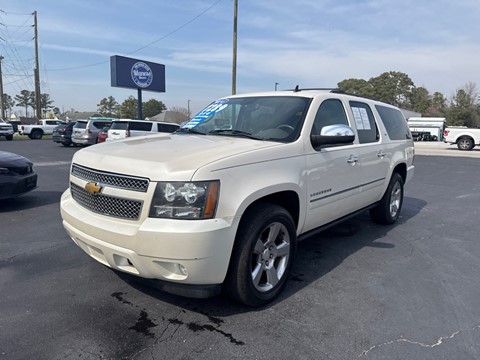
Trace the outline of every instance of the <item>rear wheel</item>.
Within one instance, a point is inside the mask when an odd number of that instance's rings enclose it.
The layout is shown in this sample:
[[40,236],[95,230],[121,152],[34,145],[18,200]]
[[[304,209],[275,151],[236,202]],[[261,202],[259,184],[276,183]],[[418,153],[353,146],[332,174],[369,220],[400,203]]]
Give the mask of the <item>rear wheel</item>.
[[43,134],[44,133],[40,130],[33,130],[30,135],[31,140],[32,139],[39,140],[42,138]]
[[393,173],[392,177],[385,193],[377,206],[370,210],[370,215],[374,222],[384,224],[392,224],[397,221],[403,204],[404,188],[404,182],[402,177],[397,173]]
[[463,137],[465,138],[460,138],[457,142],[457,146],[459,150],[471,150],[474,146],[474,140],[468,137]]
[[229,295],[238,301],[250,306],[261,306],[275,299],[283,289],[290,272],[296,251],[296,234],[295,225],[291,216],[285,209],[277,205],[269,204],[258,204],[249,209],[242,219],[237,234],[226,281],[225,288]]

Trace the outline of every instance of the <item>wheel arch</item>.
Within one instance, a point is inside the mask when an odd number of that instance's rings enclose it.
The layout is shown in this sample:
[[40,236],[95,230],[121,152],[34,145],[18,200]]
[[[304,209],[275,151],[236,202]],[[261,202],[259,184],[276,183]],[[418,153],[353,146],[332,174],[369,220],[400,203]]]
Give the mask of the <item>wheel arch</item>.
[[290,214],[295,224],[296,229],[299,225],[300,209],[300,202],[298,194],[292,190],[285,190],[266,195],[257,199],[249,204],[245,209],[242,215],[246,213],[251,208],[255,205],[262,203],[266,203],[278,205],[286,209]]
[[402,178],[404,183],[406,182],[407,178],[407,165],[404,163],[398,163],[394,168],[392,172],[392,177],[393,175],[393,173],[398,173]]
[[475,143],[475,139],[471,135],[467,134],[463,134],[459,136],[458,136],[455,143],[458,144],[458,142],[464,139],[468,139],[472,141],[474,143]]

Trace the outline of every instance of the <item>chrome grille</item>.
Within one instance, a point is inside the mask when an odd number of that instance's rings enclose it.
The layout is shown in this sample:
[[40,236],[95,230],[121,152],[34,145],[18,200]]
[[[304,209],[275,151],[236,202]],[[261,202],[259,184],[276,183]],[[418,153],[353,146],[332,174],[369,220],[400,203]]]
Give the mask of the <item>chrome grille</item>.
[[132,177],[132,176],[109,173],[91,169],[80,166],[76,164],[73,164],[71,173],[75,176],[82,179],[89,181],[98,182],[104,185],[109,185],[113,187],[135,191],[146,192],[148,188],[149,182],[148,178]]
[[73,183],[70,183],[70,188],[73,199],[86,208],[97,213],[109,216],[133,220],[138,220],[142,209],[143,202],[138,200],[133,200],[121,198],[100,194],[93,195],[89,193],[83,188]]

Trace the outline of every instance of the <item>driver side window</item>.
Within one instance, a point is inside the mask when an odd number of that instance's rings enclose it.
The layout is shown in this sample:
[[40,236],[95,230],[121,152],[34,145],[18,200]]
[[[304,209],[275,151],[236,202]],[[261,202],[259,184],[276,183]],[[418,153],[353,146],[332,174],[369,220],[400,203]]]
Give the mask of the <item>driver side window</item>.
[[346,116],[345,110],[341,101],[337,99],[328,99],[323,101],[318,110],[315,118],[311,134],[316,135],[320,134],[321,130],[324,126],[340,124],[349,125],[348,120]]

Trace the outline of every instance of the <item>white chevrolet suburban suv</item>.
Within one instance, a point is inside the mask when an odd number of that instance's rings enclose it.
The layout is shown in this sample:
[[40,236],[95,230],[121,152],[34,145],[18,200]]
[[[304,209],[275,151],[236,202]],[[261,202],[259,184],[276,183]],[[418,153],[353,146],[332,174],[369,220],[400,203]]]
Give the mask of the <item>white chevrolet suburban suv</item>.
[[78,151],[72,161],[69,187],[61,198],[61,213],[66,231],[76,244],[97,261],[116,270],[149,279],[165,291],[193,297],[205,297],[218,294],[222,287],[233,298],[247,305],[258,306],[273,300],[281,291],[290,275],[298,241],[359,212],[369,210],[374,221],[390,225],[398,219],[402,206],[405,184],[414,174],[414,150],[412,137],[402,112],[394,106],[332,90],[297,89],[293,90],[230,96],[214,101],[175,133],[133,138],[101,144]]

